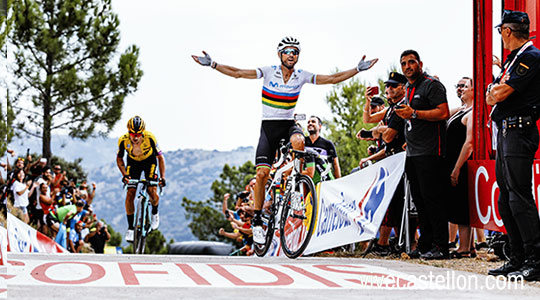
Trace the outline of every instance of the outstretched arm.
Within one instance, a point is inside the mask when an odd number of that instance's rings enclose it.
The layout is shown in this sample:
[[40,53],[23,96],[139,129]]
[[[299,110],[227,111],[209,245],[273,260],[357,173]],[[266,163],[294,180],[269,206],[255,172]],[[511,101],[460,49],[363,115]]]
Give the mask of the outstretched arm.
[[193,60],[203,66],[209,66],[223,74],[236,78],[257,79],[257,74],[256,70],[252,69],[241,69],[234,67],[226,65],[220,64],[212,60],[208,53],[203,51],[204,56],[198,56],[192,55]]
[[370,69],[378,60],[377,58],[371,60],[365,61],[365,54],[362,59],[356,67],[350,70],[344,71],[329,75],[316,75],[316,84],[320,85],[323,84],[335,84],[346,80],[352,77],[360,72]]

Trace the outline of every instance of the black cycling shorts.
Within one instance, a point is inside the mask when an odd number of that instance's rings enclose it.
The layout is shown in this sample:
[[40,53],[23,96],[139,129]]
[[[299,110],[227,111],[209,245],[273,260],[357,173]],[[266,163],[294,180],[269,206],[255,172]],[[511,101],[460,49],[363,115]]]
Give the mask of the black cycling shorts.
[[[157,159],[155,155],[152,155],[145,159],[141,161],[137,161],[128,156],[127,159],[127,174],[133,179],[140,179],[142,171],[144,171],[146,180],[148,181],[153,180],[154,182],[158,178],[156,170],[157,166]],[[137,187],[134,185],[128,185],[128,187],[133,188]]]
[[256,168],[263,167],[271,168],[272,163],[273,163],[280,140],[284,139],[288,143],[292,135],[297,133],[303,135],[303,130],[296,125],[294,120],[263,120],[261,126],[260,137],[256,152]]

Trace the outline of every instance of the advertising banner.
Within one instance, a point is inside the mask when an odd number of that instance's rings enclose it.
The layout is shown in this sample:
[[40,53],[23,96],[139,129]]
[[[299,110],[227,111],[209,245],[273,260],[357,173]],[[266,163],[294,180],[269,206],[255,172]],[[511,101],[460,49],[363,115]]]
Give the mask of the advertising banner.
[[55,253],[67,253],[68,251],[60,246],[49,238],[23,222],[16,217],[9,213],[8,214],[8,230],[8,243],[7,248],[9,252],[24,253],[34,252]]
[[[481,228],[502,232],[506,232],[504,226],[502,219],[499,214],[498,206],[499,188],[496,180],[495,165],[495,160],[468,160],[469,200],[470,223],[472,227]],[[535,160],[532,169],[532,191],[537,207],[540,193],[540,161]]]
[[319,204],[316,225],[310,243],[303,254],[309,254],[356,242],[368,240],[375,237],[395,191],[404,172],[405,162],[405,151],[384,159],[355,173],[336,180],[324,182],[320,184]]
[[7,264],[7,242],[8,244],[7,237],[7,231],[5,227],[0,226],[0,267],[8,265]]

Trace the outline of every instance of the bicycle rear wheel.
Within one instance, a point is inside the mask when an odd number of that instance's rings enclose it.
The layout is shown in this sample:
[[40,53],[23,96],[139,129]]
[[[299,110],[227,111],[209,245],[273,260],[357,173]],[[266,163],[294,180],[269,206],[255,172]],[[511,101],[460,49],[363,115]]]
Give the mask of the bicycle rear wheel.
[[301,255],[307,246],[312,235],[314,229],[317,211],[317,197],[313,182],[309,176],[301,175],[297,177],[296,182],[292,190],[286,192],[287,197],[283,209],[280,222],[280,232],[281,246],[286,256],[290,258],[295,258]]
[[[273,180],[269,179],[266,186],[266,190],[268,193],[269,197],[268,201],[273,201],[269,208],[269,211],[263,211],[262,215],[263,223],[263,228],[265,232],[265,243],[263,244],[253,243],[254,252],[255,252],[257,256],[262,257],[266,254],[269,249],[273,239],[275,228],[275,223],[276,205],[274,191],[271,185],[272,181]],[[267,195],[266,191],[265,195]]]

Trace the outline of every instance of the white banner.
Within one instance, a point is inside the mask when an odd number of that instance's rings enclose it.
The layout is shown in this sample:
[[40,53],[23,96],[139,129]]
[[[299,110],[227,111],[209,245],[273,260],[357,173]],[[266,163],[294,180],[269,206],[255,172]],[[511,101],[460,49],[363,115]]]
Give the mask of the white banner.
[[350,175],[331,181],[322,182],[320,188],[318,211],[316,225],[309,244],[303,254],[309,254],[356,242],[368,240],[375,237],[389,205],[395,190],[404,172],[405,162],[405,151],[386,158],[368,167]]
[[20,220],[16,217],[9,213],[7,214],[8,220],[8,251],[11,252],[23,253],[34,252],[57,253],[67,253],[68,251],[41,233],[37,231]]

